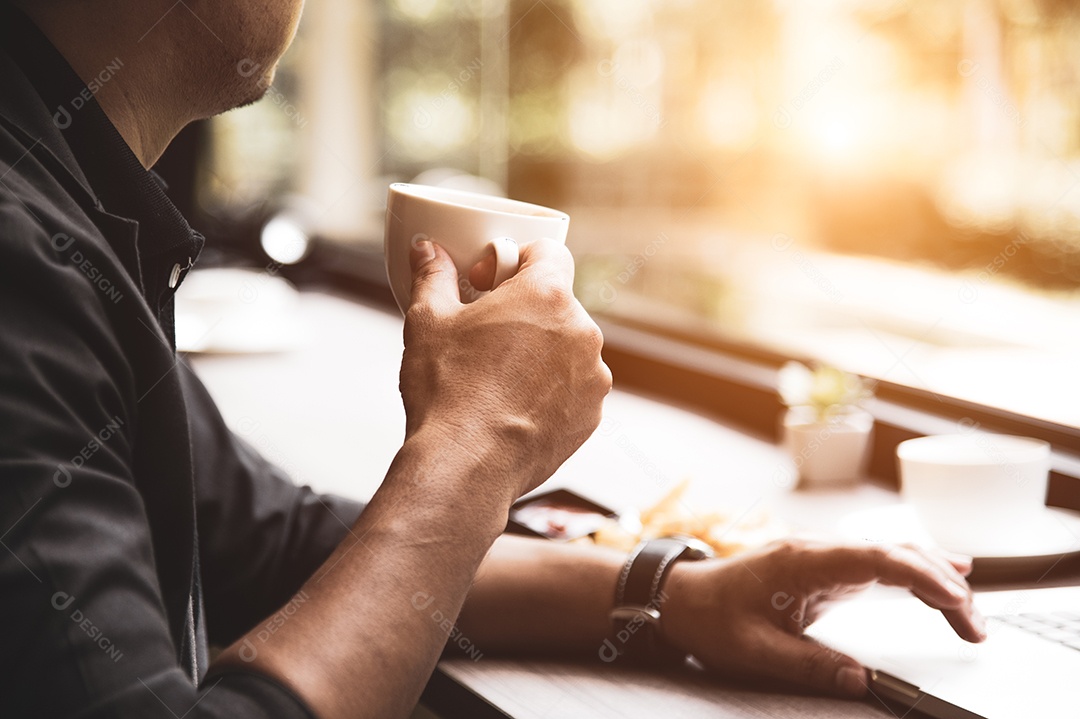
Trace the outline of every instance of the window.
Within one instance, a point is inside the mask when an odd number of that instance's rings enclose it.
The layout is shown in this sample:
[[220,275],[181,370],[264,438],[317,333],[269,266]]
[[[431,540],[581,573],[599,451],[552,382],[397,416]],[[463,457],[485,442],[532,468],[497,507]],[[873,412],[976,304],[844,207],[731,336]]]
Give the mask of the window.
[[442,167],[481,176],[516,197],[557,207],[572,214],[570,247],[578,258],[578,297],[595,313],[715,336],[801,357],[819,358],[863,374],[1080,428],[1080,402],[1074,401],[1080,357],[1080,11],[1068,3],[1021,0],[839,0],[803,1],[615,0],[382,0],[366,3],[328,0],[310,5],[300,36],[267,101],[218,121],[212,188],[216,207],[256,202],[269,193],[300,192],[317,203],[325,235],[378,243],[385,183]]

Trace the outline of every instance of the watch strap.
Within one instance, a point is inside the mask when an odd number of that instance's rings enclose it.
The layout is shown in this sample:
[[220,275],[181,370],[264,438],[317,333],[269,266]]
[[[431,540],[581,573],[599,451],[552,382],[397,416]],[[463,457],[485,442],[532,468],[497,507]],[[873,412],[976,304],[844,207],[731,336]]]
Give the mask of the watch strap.
[[615,636],[609,642],[608,653],[614,650],[616,656],[626,654],[637,659],[665,662],[684,659],[685,655],[664,644],[659,635],[660,617],[666,597],[663,591],[664,580],[676,562],[683,560],[694,561],[711,557],[712,553],[708,546],[698,540],[686,537],[665,537],[647,540],[638,544],[628,558],[620,574],[616,589],[614,607],[610,615]]
[[620,606],[624,605],[647,606],[663,599],[660,595],[660,587],[673,562],[686,552],[688,547],[687,543],[679,538],[666,537],[648,540],[639,544],[624,567],[624,576],[617,587],[615,605]]

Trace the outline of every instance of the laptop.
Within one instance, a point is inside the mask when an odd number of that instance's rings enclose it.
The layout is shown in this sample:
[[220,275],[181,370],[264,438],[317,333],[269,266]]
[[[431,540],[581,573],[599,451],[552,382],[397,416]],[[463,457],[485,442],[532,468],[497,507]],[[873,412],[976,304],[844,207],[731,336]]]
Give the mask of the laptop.
[[987,619],[987,640],[975,645],[958,638],[940,613],[900,590],[874,588],[868,596],[833,607],[807,629],[807,635],[834,649],[852,656],[871,671],[870,698],[888,699],[938,719],[992,719],[1080,717],[1080,586],[976,593],[976,605]]

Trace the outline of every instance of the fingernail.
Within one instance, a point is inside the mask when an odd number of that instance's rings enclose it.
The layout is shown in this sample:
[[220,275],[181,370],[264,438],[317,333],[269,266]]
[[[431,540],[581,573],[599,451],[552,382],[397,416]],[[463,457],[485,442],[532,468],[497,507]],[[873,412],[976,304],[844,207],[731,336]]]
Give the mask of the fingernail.
[[951,562],[955,564],[960,564],[968,566],[972,565],[973,561],[973,557],[967,555],[949,552],[943,552],[946,558]]
[[836,683],[838,687],[843,693],[854,696],[860,696],[865,693],[866,687],[865,670],[861,668],[857,668],[850,666],[843,666],[838,671],[836,677]]
[[951,596],[957,599],[967,601],[969,594],[966,588],[954,582],[947,582],[947,590]]
[[414,272],[418,270],[434,259],[435,255],[434,245],[429,241],[421,241],[416,243],[410,253],[410,262],[411,268]]
[[974,625],[981,638],[984,639],[988,636],[987,628],[985,619],[981,613],[976,607],[972,606],[971,615]]

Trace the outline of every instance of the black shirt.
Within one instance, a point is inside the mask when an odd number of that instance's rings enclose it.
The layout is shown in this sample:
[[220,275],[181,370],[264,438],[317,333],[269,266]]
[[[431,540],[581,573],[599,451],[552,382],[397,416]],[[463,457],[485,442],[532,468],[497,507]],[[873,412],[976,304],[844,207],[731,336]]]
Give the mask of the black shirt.
[[[282,607],[346,534],[362,505],[300,488],[228,430],[208,394],[174,350],[172,295],[204,244],[167,198],[155,176],[144,169],[92,97],[94,84],[113,79],[105,70],[86,85],[25,16],[0,0],[0,638],[0,717],[307,717],[311,714],[295,696],[266,677],[252,673],[207,674],[207,643],[229,644]],[[124,72],[119,57],[109,72]]]

